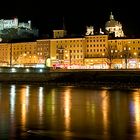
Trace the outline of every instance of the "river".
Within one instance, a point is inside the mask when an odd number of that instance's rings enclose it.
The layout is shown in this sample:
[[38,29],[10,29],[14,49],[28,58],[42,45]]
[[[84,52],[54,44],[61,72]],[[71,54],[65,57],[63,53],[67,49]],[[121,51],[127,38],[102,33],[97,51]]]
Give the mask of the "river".
[[36,139],[63,140],[117,140],[135,140],[140,139],[140,89],[130,90],[119,90],[99,89],[82,87],[64,86],[50,86],[40,85],[4,84],[0,84],[0,140],[17,140],[21,139],[23,140]]

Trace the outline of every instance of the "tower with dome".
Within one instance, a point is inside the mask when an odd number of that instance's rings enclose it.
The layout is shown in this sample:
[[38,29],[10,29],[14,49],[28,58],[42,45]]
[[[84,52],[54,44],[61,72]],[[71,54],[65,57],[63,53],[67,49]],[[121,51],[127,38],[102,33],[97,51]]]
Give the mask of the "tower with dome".
[[124,37],[125,36],[122,28],[122,24],[118,21],[115,20],[113,15],[111,11],[110,20],[106,22],[105,27],[105,29],[108,31],[109,35],[110,33],[114,33],[115,37]]

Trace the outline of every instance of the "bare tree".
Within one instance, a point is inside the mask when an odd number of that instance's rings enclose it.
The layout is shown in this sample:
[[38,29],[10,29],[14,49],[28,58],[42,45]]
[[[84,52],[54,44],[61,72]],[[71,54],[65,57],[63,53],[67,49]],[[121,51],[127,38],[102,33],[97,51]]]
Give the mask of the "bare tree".
[[130,47],[129,48],[127,44],[123,47],[122,54],[122,58],[124,58],[125,62],[125,69],[129,68],[128,67],[128,60],[131,56]]
[[107,58],[106,61],[106,62],[109,67],[110,70],[112,67],[113,61],[116,57],[117,59],[118,53],[118,49],[117,51],[116,46],[111,46],[113,45],[108,44],[108,47],[105,47],[106,51],[105,49],[105,57]]

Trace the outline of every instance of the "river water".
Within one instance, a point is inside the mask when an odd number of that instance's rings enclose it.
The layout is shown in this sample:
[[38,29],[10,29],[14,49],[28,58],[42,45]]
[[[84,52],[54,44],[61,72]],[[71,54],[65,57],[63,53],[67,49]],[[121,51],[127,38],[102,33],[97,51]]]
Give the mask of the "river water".
[[56,87],[58,86],[52,87],[54,86],[49,87],[44,85],[29,85],[7,84],[0,84],[0,140],[11,140],[20,139],[25,140],[30,139],[65,140],[117,140],[135,140],[140,139],[140,89],[130,90],[119,90],[99,89],[76,87],[68,86]]

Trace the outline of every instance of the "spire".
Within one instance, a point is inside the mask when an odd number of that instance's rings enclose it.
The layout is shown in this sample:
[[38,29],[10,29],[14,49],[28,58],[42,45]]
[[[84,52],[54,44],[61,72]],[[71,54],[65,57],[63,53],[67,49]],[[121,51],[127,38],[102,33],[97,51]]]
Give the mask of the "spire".
[[64,19],[64,16],[63,18],[63,28],[62,26],[63,30],[66,30]]
[[114,20],[114,16],[113,15],[111,11],[110,20]]
[[67,34],[66,28],[65,25],[64,16],[63,18],[63,23],[62,27],[63,25],[62,29],[64,30],[64,36],[68,35]]

